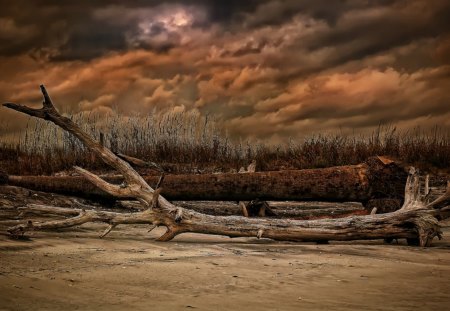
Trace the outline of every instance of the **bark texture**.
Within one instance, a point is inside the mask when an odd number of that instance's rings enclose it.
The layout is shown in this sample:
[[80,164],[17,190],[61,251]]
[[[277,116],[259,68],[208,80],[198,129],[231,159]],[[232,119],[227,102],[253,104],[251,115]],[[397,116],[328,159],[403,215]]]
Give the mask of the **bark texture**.
[[[200,213],[177,206],[166,200],[160,193],[160,189],[153,190],[139,174],[127,163],[89,136],[68,118],[61,116],[54,107],[44,87],[40,86],[44,96],[43,108],[35,109],[10,103],[5,104],[6,107],[37,117],[51,121],[80,139],[84,145],[123,175],[125,183],[119,186],[111,184],[92,173],[76,166],[75,170],[89,181],[110,194],[120,198],[135,197],[146,209],[140,212],[126,214],[91,210],[77,210],[77,215],[64,220],[36,223],[29,222],[10,228],[9,232],[15,236],[30,230],[51,229],[74,226],[91,221],[101,221],[110,225],[101,236],[104,236],[119,224],[148,224],[152,227],[157,226],[166,226],[167,232],[158,239],[161,241],[169,241],[180,233],[189,232],[223,235],[233,237],[261,237],[279,240],[302,241],[386,239],[403,238],[418,241],[421,246],[428,246],[434,237],[440,237],[441,233],[437,217],[444,218],[449,217],[450,183],[445,194],[431,203],[427,203],[428,193],[421,194],[418,173],[412,169],[406,183],[404,206],[400,210],[385,214],[375,214],[336,219],[306,220],[295,220],[239,217],[235,216],[213,216]],[[52,213],[59,212],[52,209]]]
[[[187,175],[166,175],[164,179],[164,188],[162,194],[170,200],[218,200],[249,201],[254,199],[278,201],[302,201],[361,202],[365,204],[373,199],[386,198],[396,199],[399,203],[403,198],[404,188],[407,174],[404,169],[396,163],[380,157],[374,157],[361,164],[317,169],[238,173]],[[9,176],[8,183],[12,185],[40,191],[95,198],[114,199],[111,195],[92,184],[84,182],[83,177],[65,176]],[[150,185],[157,185],[159,176],[143,176],[144,180]],[[124,179],[120,176],[103,178],[107,181],[116,184],[121,184]]]

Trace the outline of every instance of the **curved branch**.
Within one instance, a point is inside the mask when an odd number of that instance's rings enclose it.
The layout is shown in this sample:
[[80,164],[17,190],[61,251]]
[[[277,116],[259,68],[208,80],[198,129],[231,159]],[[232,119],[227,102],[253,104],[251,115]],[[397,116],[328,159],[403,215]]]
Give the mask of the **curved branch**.
[[446,206],[446,205],[450,205],[450,181],[448,181],[445,193],[441,196],[437,198],[432,202],[427,204],[426,207],[426,208],[431,209],[440,209]]
[[406,187],[405,203],[402,209],[392,213],[350,217],[339,219],[307,220],[295,220],[213,216],[202,214],[173,205],[157,192],[153,195],[154,191],[131,166],[92,138],[68,118],[61,116],[54,107],[44,87],[40,86],[44,96],[44,107],[38,110],[9,103],[6,107],[37,117],[49,120],[75,136],[89,149],[99,156],[103,161],[120,171],[123,175],[127,184],[124,188],[116,185],[109,184],[97,176],[80,168],[76,170],[93,183],[117,196],[131,196],[155,208],[150,208],[138,213],[124,214],[90,210],[80,210],[78,216],[62,220],[34,224],[32,222],[14,227],[9,230],[12,234],[22,233],[28,230],[60,228],[74,226],[90,221],[105,222],[111,226],[103,233],[106,234],[117,224],[146,224],[167,226],[167,232],[157,240],[164,241],[172,240],[177,234],[187,232],[213,234],[234,237],[263,237],[278,240],[304,241],[386,239],[404,238],[409,239],[419,239],[422,246],[428,245],[435,236],[440,237],[440,229],[435,214],[447,209],[441,209],[448,201],[450,194],[449,189],[444,196],[427,205],[423,203],[420,191],[417,172],[411,171]]
[[172,229],[173,228],[167,227],[167,231],[160,237],[155,240],[162,242],[166,242],[172,240],[175,236],[179,234],[177,231]]
[[25,224],[20,224],[8,229],[8,232],[14,236],[21,235],[28,231],[35,230],[47,230],[72,227],[91,222],[103,222],[109,224],[110,226],[100,237],[104,236],[107,234],[115,227],[120,224],[148,224],[153,225],[154,217],[145,211],[136,213],[121,213],[105,211],[101,211],[54,207],[32,204],[26,207],[22,207],[17,210],[24,214],[48,215],[49,214],[70,217],[66,219],[34,223],[29,221]]
[[128,184],[135,184],[148,191],[154,191],[145,181],[129,164],[118,157],[111,151],[107,148],[103,146],[86,133],[70,119],[59,114],[59,113],[54,106],[43,84],[40,87],[44,97],[43,107],[40,109],[33,109],[25,106],[9,103],[4,104],[5,107],[27,114],[31,116],[51,121],[63,129],[69,132],[76,137],[89,149],[102,159],[104,162],[120,171],[120,172],[124,177]]
[[66,228],[75,226],[80,225],[92,221],[92,214],[82,211],[78,216],[72,217],[67,219],[61,220],[50,221],[41,223],[33,223],[30,219],[25,225],[23,224],[17,225],[9,229],[8,228],[8,232],[14,236],[23,235],[26,231],[37,230],[42,230],[55,229]]
[[96,175],[82,168],[75,166],[74,168],[76,172],[77,172],[89,181],[99,188],[112,195],[116,197],[122,198],[126,198],[132,196],[132,193],[128,187],[121,187],[118,185],[114,185],[103,180],[103,179]]
[[113,229],[118,225],[114,224],[110,224],[112,225],[107,226],[109,227],[98,237],[102,238],[104,237],[112,231],[112,229]]

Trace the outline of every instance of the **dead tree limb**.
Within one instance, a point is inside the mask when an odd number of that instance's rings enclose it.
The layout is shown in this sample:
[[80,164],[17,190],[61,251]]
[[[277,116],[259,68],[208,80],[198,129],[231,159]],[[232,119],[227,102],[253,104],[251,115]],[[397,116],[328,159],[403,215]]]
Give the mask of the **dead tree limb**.
[[[435,236],[440,237],[441,232],[436,216],[440,215],[444,218],[448,217],[450,213],[448,207],[443,209],[436,209],[443,201],[447,207],[450,200],[450,186],[445,195],[439,199],[418,209],[410,209],[410,205],[405,205],[403,209],[392,213],[377,215],[359,216],[337,219],[328,219],[304,221],[280,219],[250,218],[231,216],[226,217],[205,215],[184,209],[178,208],[167,215],[163,215],[156,209],[148,209],[141,212],[124,214],[111,212],[36,206],[31,205],[21,210],[38,214],[45,213],[72,217],[67,219],[40,223],[35,224],[31,222],[13,227],[8,231],[12,234],[19,235],[27,231],[55,229],[76,226],[89,222],[106,222],[109,226],[106,232],[120,224],[148,224],[152,226],[156,223],[163,225],[173,225],[159,240],[166,241],[183,232],[191,232],[224,235],[232,237],[263,237],[278,240],[301,241],[311,241],[334,240],[342,241],[376,239],[394,239],[405,238],[412,243],[416,242],[423,246],[427,246]],[[178,222],[174,219],[180,212],[184,214],[182,220]]]
[[[156,189],[160,188],[165,178],[165,172],[163,168],[158,164],[154,162],[149,162],[133,157],[119,153],[117,153],[117,156],[131,164],[138,167],[153,168],[159,171],[161,175],[160,176],[156,184],[155,189]],[[150,184],[148,180],[145,181]]]
[[[164,196],[171,200],[189,200],[222,201],[226,200],[241,201],[249,201],[257,199],[268,201],[318,201],[341,202],[359,202],[366,203],[374,199],[383,198],[390,198],[398,200],[397,209],[401,206],[407,174],[403,168],[395,162],[387,161],[380,157],[374,157],[358,165],[351,165],[317,169],[237,173],[166,175],[164,179]],[[91,198],[112,199],[113,197],[92,184],[83,182],[83,177],[71,176],[9,176],[8,183],[12,185],[40,191],[87,197]],[[149,185],[154,185],[158,183],[158,176],[142,176]],[[123,178],[118,176],[110,177],[103,178],[113,184],[122,184]]]
[[[369,211],[360,204],[355,202],[340,203],[320,202],[276,202],[272,201],[268,202],[262,201],[257,204],[256,213],[253,214],[254,217],[267,217],[280,218],[301,219],[306,220],[311,219],[334,218],[341,218],[356,215],[368,215]],[[175,201],[174,204],[204,214],[220,216],[242,216],[244,213],[243,206],[244,202],[237,203],[229,201]],[[132,211],[140,211],[144,209],[141,204],[135,201],[119,201],[116,206]],[[264,212],[261,216],[259,203],[267,203],[270,209],[269,213]]]
[[155,200],[154,191],[131,166],[85,133],[70,119],[60,115],[53,105],[44,87],[40,86],[45,100],[41,109],[35,109],[11,103],[3,104],[7,107],[54,123],[69,132],[82,141],[84,145],[111,166],[118,170],[124,177],[127,184],[123,187],[110,184],[88,171],[78,168],[78,172],[98,187],[117,197],[129,196],[135,198],[148,208],[141,212],[125,214],[106,212],[81,210],[77,216],[63,220],[34,224],[29,222],[9,229],[10,234],[20,234],[30,230],[50,229],[73,226],[92,221],[103,221],[110,225],[142,223],[159,226],[166,226],[167,232],[158,239],[162,241],[169,241],[179,234],[189,232],[222,235],[233,237],[261,237],[279,240],[302,241],[385,239],[396,238],[418,239],[421,246],[428,246],[435,236],[440,237],[441,233],[436,216],[447,217],[450,194],[450,185],[442,197],[428,204],[418,203],[422,199],[416,183],[417,172],[411,171],[406,184],[405,203],[401,209],[392,213],[334,219],[311,220],[307,221],[279,219],[213,216],[203,214],[173,205],[161,195],[157,195],[156,204],[151,204]]

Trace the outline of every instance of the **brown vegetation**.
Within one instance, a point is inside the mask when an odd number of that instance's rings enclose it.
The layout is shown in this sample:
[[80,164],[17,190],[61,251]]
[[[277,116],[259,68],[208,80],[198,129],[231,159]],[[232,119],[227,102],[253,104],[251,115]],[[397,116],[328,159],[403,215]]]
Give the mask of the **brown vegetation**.
[[152,189],[146,182],[131,166],[85,132],[70,119],[59,114],[53,105],[44,87],[40,86],[44,97],[42,109],[35,109],[11,103],[3,104],[7,107],[34,117],[50,121],[73,135],[91,151],[101,158],[104,162],[117,170],[123,175],[124,185],[110,184],[96,175],[79,167],[74,167],[77,172],[101,189],[119,198],[132,197],[139,201],[146,210],[128,214],[80,209],[75,211],[51,207],[46,208],[52,214],[76,213],[75,217],[59,221],[51,221],[35,224],[31,222],[13,227],[8,230],[12,235],[20,235],[29,230],[56,229],[75,226],[88,222],[104,222],[110,225],[102,235],[103,237],[119,224],[149,224],[153,230],[156,226],[164,226],[168,230],[157,240],[168,241],[180,234],[187,232],[213,234],[234,237],[249,237],[253,236],[270,238],[276,240],[305,241],[379,239],[405,238],[413,243],[428,246],[435,236],[442,237],[438,219],[449,218],[450,183],[447,187],[446,193],[432,202],[428,202],[429,190],[427,178],[424,195],[420,190],[419,175],[412,168],[407,182],[403,207],[395,212],[379,215],[375,214],[337,219],[314,220],[310,221],[213,216],[200,213],[174,205],[160,195],[161,188]]
[[[104,117],[94,114],[77,114],[71,118],[85,131],[98,139],[102,138],[106,147],[115,152],[119,152],[145,160],[160,163],[167,172],[176,173],[209,172],[227,172],[236,170],[256,159],[258,171],[317,168],[361,163],[371,156],[384,155],[423,169],[448,169],[450,165],[450,134],[437,127],[427,132],[417,128],[402,133],[392,126],[380,126],[369,136],[358,135],[348,136],[339,133],[331,135],[318,134],[297,142],[291,140],[287,145],[271,146],[255,142],[246,142],[233,140],[220,130],[212,117],[189,113],[182,114],[174,113],[159,114],[155,113],[147,116],[122,117],[115,114]],[[25,130],[14,139],[0,141],[0,164],[9,174],[24,175],[50,174],[69,169],[76,165],[81,165],[92,170],[99,170],[107,168],[102,161],[88,153],[81,143],[67,133],[52,125],[37,119],[30,119]],[[6,124],[0,125],[0,129],[7,130]]]

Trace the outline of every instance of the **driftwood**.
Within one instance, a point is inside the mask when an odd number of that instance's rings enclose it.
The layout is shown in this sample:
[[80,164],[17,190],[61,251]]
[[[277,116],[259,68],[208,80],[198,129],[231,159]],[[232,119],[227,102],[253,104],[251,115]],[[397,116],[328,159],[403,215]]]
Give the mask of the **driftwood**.
[[[401,206],[407,174],[403,168],[392,161],[379,157],[374,157],[361,164],[317,169],[236,173],[189,175],[166,175],[164,179],[164,188],[163,195],[170,200],[250,201],[255,199],[277,201],[318,201],[341,202],[361,202],[365,204],[373,199],[384,198],[398,199],[397,209]],[[115,199],[111,195],[92,184],[84,182],[84,177],[76,176],[9,176],[7,184],[40,191],[79,196],[97,199]],[[101,177],[110,183],[119,184],[123,183],[123,177],[119,176]],[[142,176],[148,185],[157,185],[159,176]],[[122,155],[120,156],[134,163],[138,160]]]
[[30,230],[52,229],[75,226],[92,221],[100,221],[110,225],[102,235],[103,237],[117,225],[130,224],[148,224],[152,228],[156,226],[165,226],[168,230],[158,240],[169,241],[179,234],[189,232],[222,235],[233,237],[262,237],[277,240],[304,241],[388,239],[406,238],[410,241],[416,241],[422,246],[428,246],[435,236],[442,237],[438,220],[449,217],[450,183],[447,187],[446,193],[431,203],[426,202],[426,196],[421,196],[418,174],[413,168],[410,172],[406,185],[404,205],[400,210],[390,213],[334,219],[310,220],[295,220],[260,218],[250,218],[234,216],[213,216],[200,213],[177,206],[166,200],[160,193],[160,189],[153,190],[140,175],[127,163],[89,136],[68,118],[60,115],[53,105],[44,87],[40,86],[44,96],[43,108],[35,109],[11,103],[3,104],[7,107],[54,123],[75,136],[88,148],[108,164],[116,169],[123,175],[125,181],[121,186],[110,184],[93,173],[76,166],[75,170],[89,181],[115,197],[134,197],[146,208],[144,211],[126,214],[91,210],[77,210],[77,216],[62,220],[19,225],[9,229],[10,234],[18,235]]
[[[8,221],[14,219],[14,222],[20,222],[20,219],[15,219],[17,215],[16,208],[31,204],[59,206],[62,207],[76,207],[88,209],[101,209],[119,211],[140,211],[145,208],[138,201],[120,200],[111,205],[82,199],[75,197],[35,191],[24,188],[5,185],[0,186],[0,221]],[[274,215],[265,215],[265,217],[301,219],[336,218],[354,215],[365,215],[370,212],[359,203],[353,202],[340,203],[332,202],[316,202],[268,201],[267,203]],[[202,213],[211,215],[226,216],[243,216],[242,208],[237,202],[227,201],[173,201],[175,205]],[[254,203],[260,202],[256,199]]]
[[[341,218],[355,215],[367,215],[371,213],[359,203],[353,202],[341,203],[319,202],[285,202],[265,201],[253,200],[251,208],[256,208],[247,216],[252,217],[269,217],[278,218],[305,219]],[[229,201],[175,201],[174,204],[201,213],[219,216],[246,216],[243,212],[241,202],[237,203]],[[117,206],[125,209],[138,211],[143,209],[141,204],[135,201],[118,201]],[[263,215],[260,214],[260,205],[270,209],[270,212],[265,211]]]

